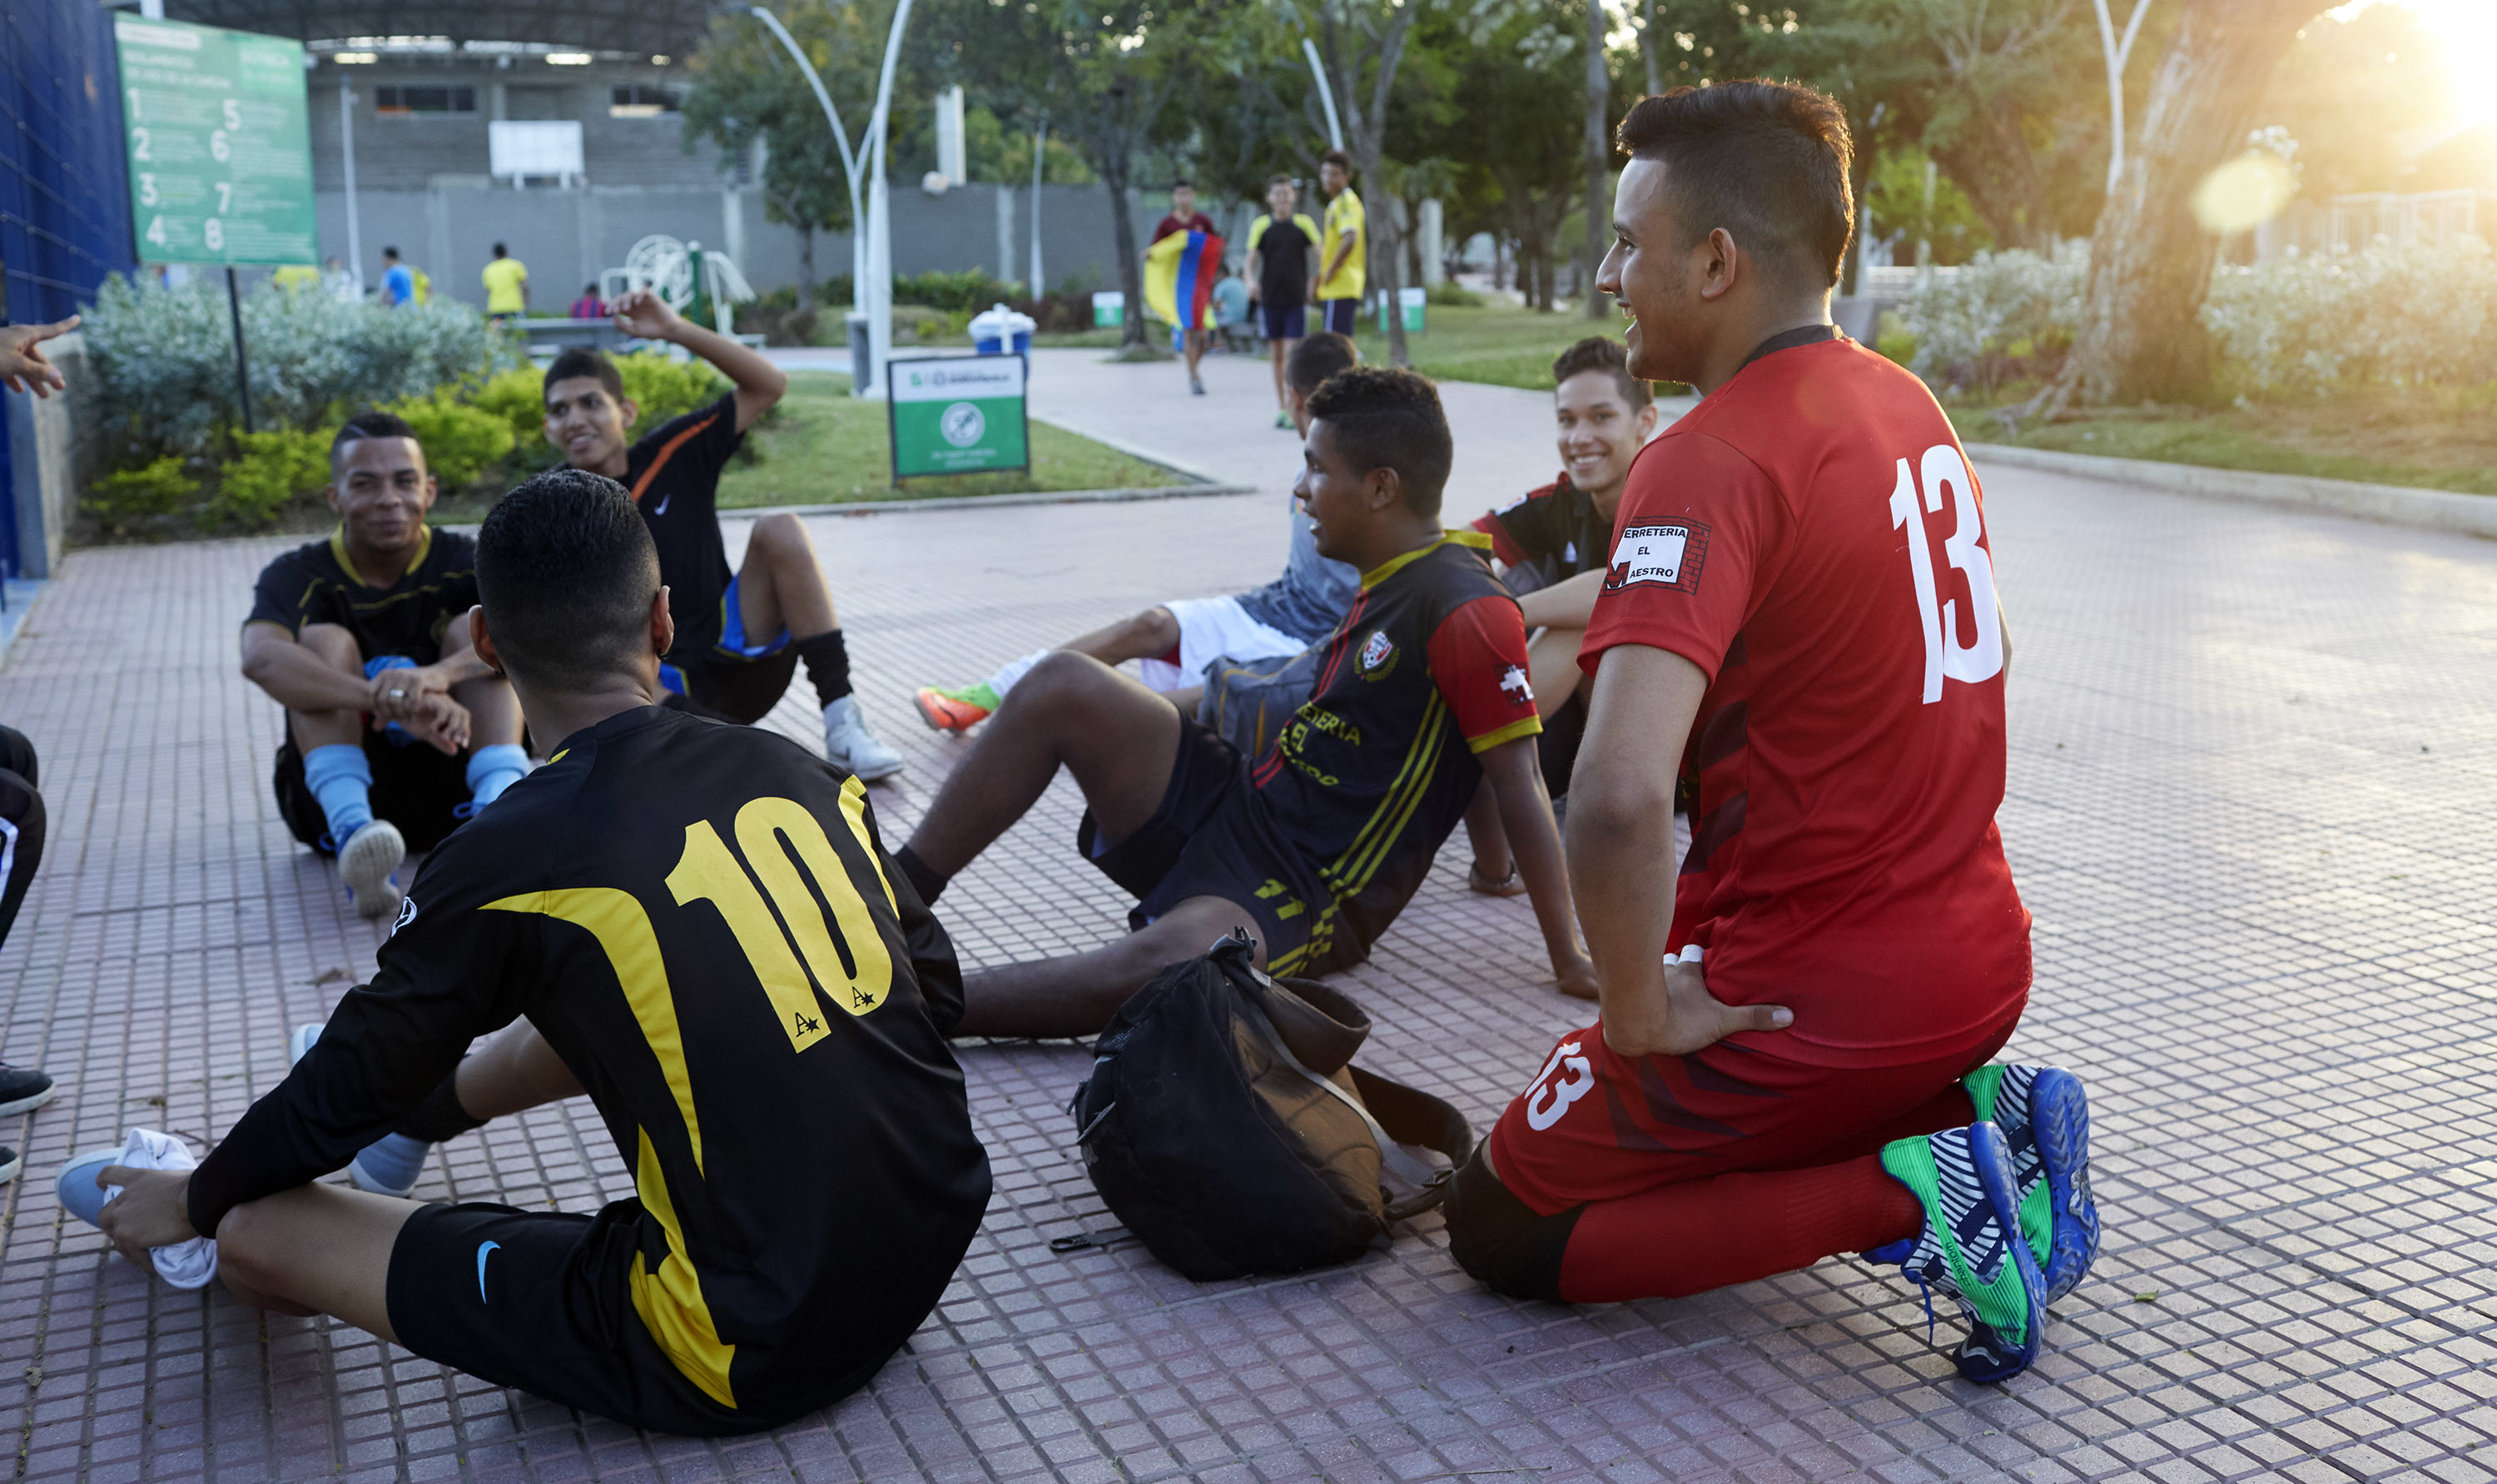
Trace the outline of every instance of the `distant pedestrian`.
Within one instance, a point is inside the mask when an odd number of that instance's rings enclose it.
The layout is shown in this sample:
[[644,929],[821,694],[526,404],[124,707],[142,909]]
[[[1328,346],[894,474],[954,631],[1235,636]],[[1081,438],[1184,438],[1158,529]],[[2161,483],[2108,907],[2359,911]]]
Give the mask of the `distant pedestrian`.
[[1266,194],[1270,213],[1253,223],[1248,234],[1250,294],[1259,302],[1260,331],[1270,345],[1278,398],[1277,427],[1293,427],[1285,373],[1286,362],[1295,343],[1306,335],[1306,309],[1313,294],[1317,276],[1319,231],[1307,215],[1297,212],[1297,182],[1285,174],[1270,176]]
[[[1182,180],[1174,184],[1171,193],[1171,211],[1155,225],[1151,240],[1156,242],[1175,234],[1196,232],[1212,237],[1217,236],[1216,224],[1196,207],[1196,195],[1190,182]],[[1205,349],[1204,328],[1201,323],[1183,325],[1183,345],[1187,373],[1193,394],[1202,395],[1206,393],[1199,374],[1199,364]],[[1178,309],[1183,319],[1193,317],[1190,304],[1180,304]]]
[[570,318],[577,319],[603,320],[608,316],[609,307],[601,297],[597,283],[585,284],[581,296],[572,302],[568,311]]
[[1248,290],[1239,275],[1226,270],[1214,286],[1212,294],[1217,328],[1222,333],[1222,350],[1233,349],[1232,339],[1235,332],[1245,332],[1248,318]]
[[385,306],[394,308],[409,305],[416,301],[417,292],[413,269],[403,263],[395,246],[386,246],[382,252],[384,270],[381,286],[381,298]]
[[505,242],[492,243],[491,259],[482,271],[481,277],[488,296],[487,307],[489,320],[499,325],[525,314],[527,306],[527,273],[524,264],[509,256]]
[[1351,187],[1352,164],[1345,151],[1331,148],[1320,157],[1320,183],[1330,199],[1325,210],[1321,251],[1322,268],[1314,294],[1323,311],[1323,330],[1353,335],[1366,281],[1366,220],[1363,203]]

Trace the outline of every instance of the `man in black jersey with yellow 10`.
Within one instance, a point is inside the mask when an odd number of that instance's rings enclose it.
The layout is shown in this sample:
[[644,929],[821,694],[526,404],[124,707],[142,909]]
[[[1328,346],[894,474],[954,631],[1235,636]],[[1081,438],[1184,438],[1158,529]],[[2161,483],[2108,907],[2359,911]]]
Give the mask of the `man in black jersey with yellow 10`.
[[[505,672],[553,757],[434,852],[417,878],[371,983],[350,992],[285,1082],[254,1105],[194,1172],[138,1171],[83,1155],[60,1177],[67,1208],[97,1220],[126,1256],[212,1232],[229,1288],[284,1312],[328,1312],[436,1361],[632,1425],[695,1436],[752,1432],[826,1405],[869,1380],[932,1310],[980,1222],[992,1181],[943,1033],[962,1010],[952,944],[881,847],[863,785],[783,738],[654,706],[673,627],[649,535],[621,487],[568,468],[542,475],[503,497],[479,534],[476,652]],[[432,1139],[585,1089],[633,1171],[638,1194],[591,1216],[411,1202],[313,1182],[393,1128]],[[504,1032],[463,1061],[472,1037]]]

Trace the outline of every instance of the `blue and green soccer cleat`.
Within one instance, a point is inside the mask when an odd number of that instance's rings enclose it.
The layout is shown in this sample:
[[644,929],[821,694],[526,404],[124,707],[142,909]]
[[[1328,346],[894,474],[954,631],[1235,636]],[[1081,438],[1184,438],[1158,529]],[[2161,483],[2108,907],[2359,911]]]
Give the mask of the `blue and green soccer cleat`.
[[1893,1142],[1880,1152],[1883,1169],[1914,1192],[1927,1216],[1922,1234],[1865,1253],[1869,1259],[1897,1262],[1926,1292],[1928,1307],[1935,1289],[1957,1300],[1970,1320],[1970,1334],[1953,1355],[1960,1373],[1969,1380],[1991,1383],[2007,1380],[2029,1367],[2038,1352],[2045,1309],[2044,1283],[2029,1245],[2020,1238],[2011,1162],[2001,1134],[1992,1123],[1978,1124]]
[[1998,1063],[1981,1067],[1962,1079],[1979,1121],[1996,1123],[2010,1154],[2019,1196],[2020,1224],[2044,1278],[2048,1303],[2061,1299],[2087,1275],[2101,1245],[2101,1225],[2089,1180],[2089,1109],[2079,1079],[2060,1068]]

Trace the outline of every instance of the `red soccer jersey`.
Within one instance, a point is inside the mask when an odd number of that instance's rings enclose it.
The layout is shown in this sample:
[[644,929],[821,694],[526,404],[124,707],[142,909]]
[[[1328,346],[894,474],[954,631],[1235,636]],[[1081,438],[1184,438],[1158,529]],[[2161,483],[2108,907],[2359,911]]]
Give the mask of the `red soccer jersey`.
[[1682,765],[1694,778],[1693,841],[1677,886],[1671,946],[1701,945],[1710,990],[1727,1003],[1784,1003],[1795,1012],[1791,1029],[1740,1039],[1783,1057],[1832,1065],[1878,1064],[1974,1040],[2018,1015],[2031,979],[2029,926],[1995,827],[2007,771],[2002,638],[1979,492],[1950,425],[1917,378],[1852,341],[1834,339],[1775,351],[1753,362],[1640,453],[1630,472],[1608,577],[1581,653],[1591,676],[1613,646],[1646,645],[1685,655],[1711,678]]

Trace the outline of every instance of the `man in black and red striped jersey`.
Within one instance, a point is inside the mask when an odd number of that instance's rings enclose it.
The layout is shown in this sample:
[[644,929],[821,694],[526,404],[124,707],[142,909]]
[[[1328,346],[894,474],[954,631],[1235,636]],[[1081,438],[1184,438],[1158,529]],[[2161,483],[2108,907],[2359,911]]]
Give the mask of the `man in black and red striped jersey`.
[[1410,371],[1355,366],[1329,379],[1309,398],[1310,425],[1297,494],[1313,521],[1317,551],[1363,573],[1355,600],[1321,649],[1314,692],[1263,755],[1252,760],[1155,693],[1086,654],[1054,652],[1010,693],[896,858],[928,901],[1041,798],[1062,765],[1072,772],[1090,806],[1076,842],[1096,867],[1139,899],[1127,938],[1102,949],[996,969],[966,980],[960,1034],[1039,1036],[1090,1034],[1161,966],[1192,956],[1237,926],[1249,929],[1271,972],[1314,974],[1359,963],[1399,913],[1486,777],[1530,891],[1555,976],[1572,994],[1593,992],[1534,748],[1538,731],[1520,611],[1484,560],[1485,536],[1441,528],[1438,510],[1453,445],[1435,389]]
[[774,708],[803,660],[822,710],[828,759],[866,780],[884,778],[902,769],[903,757],[870,733],[851,688],[848,654],[831,595],[802,521],[786,514],[764,517],[754,522],[742,569],[727,562],[716,508],[717,481],[745,432],[779,401],[787,387],[786,374],[756,351],[682,318],[655,293],[638,289],[619,298],[612,311],[617,328],[638,337],[678,344],[721,370],[734,391],[628,443],[628,432],[641,416],[616,366],[595,349],[568,349],[549,366],[544,383],[545,433],[571,465],[616,480],[631,491],[657,547],[678,636],[661,677],[669,689],[711,714],[747,725]]

